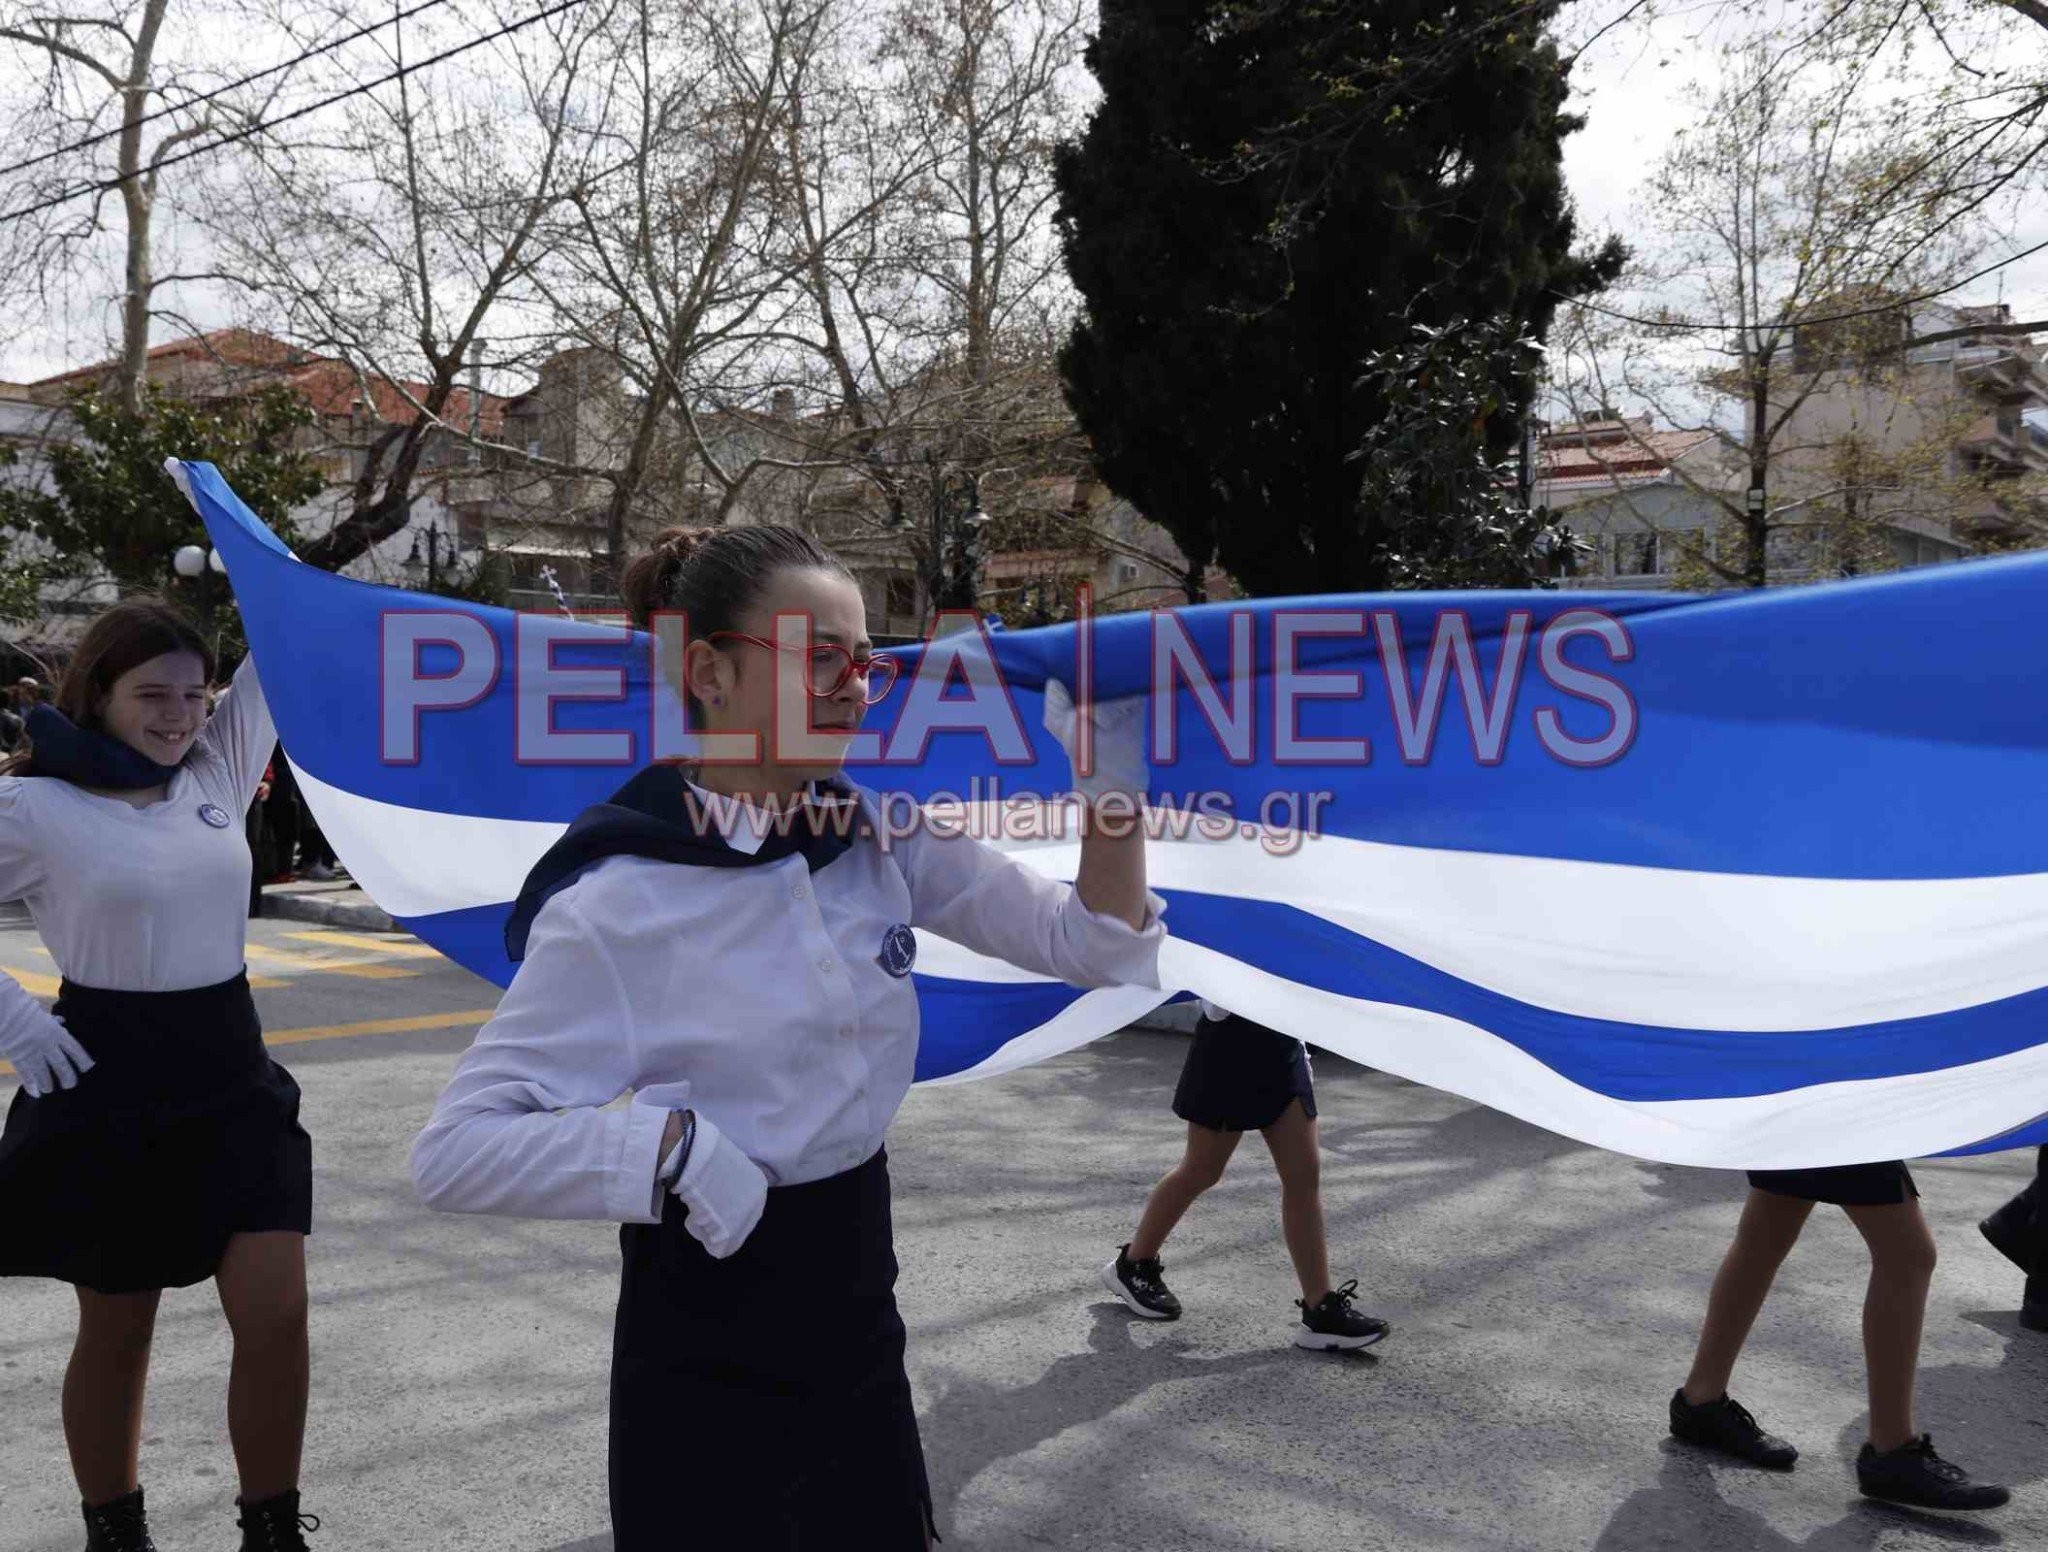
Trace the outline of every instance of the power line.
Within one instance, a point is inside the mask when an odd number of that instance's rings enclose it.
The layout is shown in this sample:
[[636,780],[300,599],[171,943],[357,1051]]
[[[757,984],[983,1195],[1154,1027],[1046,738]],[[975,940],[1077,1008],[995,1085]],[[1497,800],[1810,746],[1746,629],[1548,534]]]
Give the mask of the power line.
[[116,189],[133,177],[150,176],[165,168],[246,140],[261,132],[278,127],[402,79],[414,73],[500,39],[582,4],[584,0],[562,0],[535,14],[410,65],[403,66],[382,77],[270,119],[258,121],[232,133],[165,158],[136,173],[99,181],[18,209],[0,213],[0,226],[93,194]]
[[1866,308],[1835,314],[1779,320],[1774,323],[1700,323],[1642,317],[1607,308],[1578,297],[1555,291],[1551,293],[1565,302],[1622,322],[1676,332],[1740,332],[1768,327],[1801,327],[1856,320],[1890,313],[1924,302],[1938,299],[1973,282],[2048,249],[2048,240],[2044,240],[1972,273],[1942,288],[1896,299]]
[[[445,0],[425,0],[412,9],[368,25],[272,66],[223,85],[213,90],[146,114],[136,121],[136,128],[179,112],[186,111],[335,50],[380,30],[401,23],[449,1]],[[128,126],[124,125],[51,150],[0,170],[0,178],[5,178],[122,135]]]

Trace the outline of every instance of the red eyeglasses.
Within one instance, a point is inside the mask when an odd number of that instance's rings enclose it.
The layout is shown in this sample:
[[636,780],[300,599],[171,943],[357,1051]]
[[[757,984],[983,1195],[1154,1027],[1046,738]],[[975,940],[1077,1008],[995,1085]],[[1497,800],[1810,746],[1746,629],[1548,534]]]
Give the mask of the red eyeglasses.
[[895,658],[879,654],[857,659],[848,648],[834,644],[820,644],[801,648],[785,647],[739,631],[710,632],[704,639],[714,642],[724,639],[738,640],[772,651],[796,653],[808,658],[807,692],[814,698],[827,698],[838,693],[853,677],[862,678],[864,704],[875,705],[885,698],[895,682],[900,666]]

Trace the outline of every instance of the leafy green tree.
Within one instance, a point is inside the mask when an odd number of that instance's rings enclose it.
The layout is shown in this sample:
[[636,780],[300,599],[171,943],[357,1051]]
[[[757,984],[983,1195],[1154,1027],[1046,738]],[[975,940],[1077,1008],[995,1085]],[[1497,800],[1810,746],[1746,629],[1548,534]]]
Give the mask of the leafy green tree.
[[[1254,595],[1391,587],[1416,546],[1413,525],[1454,514],[1398,509],[1364,488],[1358,450],[1390,412],[1385,376],[1366,367],[1381,352],[1406,346],[1418,324],[1441,328],[1455,319],[1497,319],[1510,337],[1542,338],[1561,299],[1607,285],[1624,261],[1618,243],[1581,256],[1560,169],[1562,140],[1580,121],[1564,111],[1567,69],[1545,31],[1559,4],[1513,0],[1389,0],[1371,5],[1218,5],[1212,0],[1102,0],[1100,30],[1087,56],[1104,97],[1085,135],[1058,162],[1059,216],[1068,268],[1086,306],[1061,361],[1069,398],[1108,485],[1171,533],[1198,573],[1212,557]],[[1483,444],[1496,459],[1516,445],[1532,393],[1525,376],[1502,376],[1487,399]],[[1332,92],[1359,92],[1370,81],[1371,100],[1341,135],[1319,132]],[[1285,142],[1285,155],[1255,155],[1261,141]]]
[[1366,432],[1354,457],[1359,474],[1361,510],[1369,514],[1380,545],[1372,564],[1397,589],[1527,588],[1548,586],[1574,568],[1587,547],[1545,510],[1532,511],[1517,498],[1517,461],[1495,453],[1489,432],[1512,395],[1525,391],[1541,353],[1533,339],[1510,338],[1498,323],[1455,320],[1441,329],[1418,325],[1409,343],[1367,356],[1365,380],[1385,412]]
[[288,545],[297,542],[289,514],[325,488],[318,466],[299,444],[297,433],[315,419],[309,406],[286,386],[274,384],[247,395],[198,402],[173,396],[146,385],[139,416],[98,391],[82,390],[65,401],[78,435],[46,443],[47,487],[0,484],[0,530],[36,536],[52,553],[28,562],[10,555],[0,566],[0,607],[12,601],[32,614],[36,584],[52,578],[106,575],[124,591],[152,588],[180,600],[214,627],[224,659],[238,657],[242,642],[225,579],[212,574],[189,580],[175,578],[172,556],[184,545],[208,546],[204,525],[164,470],[167,458],[211,462]]
[[313,411],[288,388],[274,384],[250,395],[208,401],[184,400],[148,386],[139,416],[92,390],[75,393],[65,405],[80,434],[74,439],[50,441],[45,452],[50,488],[0,487],[0,527],[37,536],[55,551],[51,564],[60,574],[105,573],[124,589],[165,587],[172,577],[172,557],[182,545],[208,543],[203,523],[163,469],[167,458],[212,462],[246,503],[290,545],[296,541],[289,514],[321,491],[324,483],[314,460],[297,445],[296,433],[313,422]]

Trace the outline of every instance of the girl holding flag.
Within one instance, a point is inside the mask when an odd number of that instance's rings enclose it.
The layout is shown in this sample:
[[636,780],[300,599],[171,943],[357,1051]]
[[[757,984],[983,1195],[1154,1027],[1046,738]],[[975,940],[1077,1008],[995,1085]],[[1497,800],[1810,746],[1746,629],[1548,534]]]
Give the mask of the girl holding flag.
[[83,634],[51,704],[28,712],[26,748],[0,767],[0,898],[25,900],[63,980],[50,1012],[0,975],[0,1052],[20,1079],[0,1140],[0,1275],[52,1277],[75,1285],[81,1315],[61,1405],[92,1552],[151,1552],[138,1460],[147,1367],[161,1290],[214,1280],[235,1341],[227,1404],[245,1552],[304,1548],[297,1488],[309,1385],[304,1240],[311,1227],[311,1155],[294,1080],[267,1056],[243,963],[251,856],[241,823],[270,759],[276,733],[250,657],[208,718],[213,655],[192,623],[166,603],[132,598],[104,611]]
[[[622,591],[636,624],[679,616],[685,628],[677,685],[696,729],[749,742],[751,759],[649,768],[581,817],[530,874],[506,933],[518,975],[456,1070],[413,1154],[414,1181],[427,1203],[446,1210],[619,1221],[623,1262],[611,1375],[610,1496],[618,1552],[675,1546],[922,1549],[937,1533],[904,1359],[884,1136],[912,1081],[919,1036],[914,927],[1076,985],[1156,984],[1163,902],[1147,890],[1142,834],[1113,832],[1096,806],[1073,885],[1053,882],[967,835],[915,834],[883,845],[876,796],[844,779],[839,766],[867,708],[888,693],[895,666],[870,650],[861,591],[840,563],[805,534],[780,526],[673,531],[628,570]],[[1091,716],[1099,773],[1076,778],[1085,800],[1143,789],[1136,701]],[[1064,690],[1047,685],[1047,724],[1072,755],[1079,720]],[[778,705],[807,707],[810,748],[777,748]],[[777,638],[780,617],[808,616],[805,645]]]

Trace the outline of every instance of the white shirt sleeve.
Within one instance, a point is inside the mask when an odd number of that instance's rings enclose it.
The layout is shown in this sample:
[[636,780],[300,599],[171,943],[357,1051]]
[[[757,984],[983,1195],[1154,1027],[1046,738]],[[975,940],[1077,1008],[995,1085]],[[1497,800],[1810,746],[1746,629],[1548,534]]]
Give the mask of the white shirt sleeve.
[[461,1060],[412,1152],[412,1176],[421,1201],[443,1211],[639,1223],[659,1222],[660,1194],[655,1180],[669,1108],[641,1102],[606,1110],[635,1080],[637,1036],[626,990],[602,941],[566,892],[548,901],[533,923],[526,958],[495,1012]]
[[913,923],[976,951],[1080,987],[1131,985],[1157,987],[1165,901],[1148,890],[1145,927],[1136,931],[1120,919],[1089,911],[1072,884],[1047,878],[1020,861],[966,834],[937,834],[922,829],[893,843],[912,898]]
[[[0,900],[13,901],[22,899],[43,882],[44,865],[35,845],[34,819],[20,778],[0,778]],[[12,1037],[51,1019],[51,1014],[24,988],[10,976],[0,973],[0,1030]]]
[[247,653],[234,675],[231,685],[217,703],[197,741],[194,755],[209,753],[222,763],[240,808],[244,810],[253,799],[277,742],[275,726],[257,672],[254,653]]

